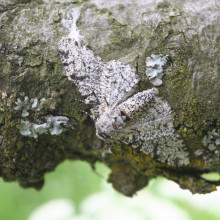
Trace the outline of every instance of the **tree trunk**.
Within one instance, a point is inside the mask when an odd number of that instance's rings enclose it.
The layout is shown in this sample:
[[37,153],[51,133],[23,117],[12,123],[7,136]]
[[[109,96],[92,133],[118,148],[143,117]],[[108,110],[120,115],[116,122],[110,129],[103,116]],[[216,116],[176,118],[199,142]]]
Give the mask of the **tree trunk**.
[[[42,187],[45,173],[54,170],[57,165],[66,159],[78,159],[88,161],[92,166],[97,160],[109,165],[112,171],[109,178],[115,189],[128,196],[132,196],[136,191],[144,187],[150,179],[160,175],[176,182],[183,188],[187,188],[194,193],[205,193],[213,191],[220,182],[206,179],[201,176],[203,173],[220,172],[220,75],[219,71],[220,49],[220,21],[219,17],[220,5],[216,0],[203,0],[147,1],[125,0],[121,1],[89,0],[76,1],[48,0],[21,0],[17,1],[9,0],[0,0],[0,174],[5,181],[18,181],[22,187],[34,187],[38,189]],[[81,37],[80,42],[97,57],[101,57],[103,62],[107,63],[112,60],[116,60],[134,69],[139,82],[134,94],[157,87],[158,97],[169,105],[172,110],[172,125],[178,138],[182,140],[187,162],[183,164],[173,161],[161,159],[167,148],[156,155],[152,152],[144,152],[143,148],[134,148],[131,144],[127,144],[119,139],[115,143],[112,139],[102,140],[96,136],[97,120],[91,113],[91,107],[85,103],[85,98],[74,80],[68,80],[65,69],[59,54],[59,43],[62,38],[68,36],[75,31],[79,31]],[[166,57],[162,73],[157,77],[153,77],[149,71],[151,67],[155,70],[158,66],[149,65],[155,55],[159,58]],[[177,158],[175,150],[169,157]],[[153,151],[158,147],[156,143]]]

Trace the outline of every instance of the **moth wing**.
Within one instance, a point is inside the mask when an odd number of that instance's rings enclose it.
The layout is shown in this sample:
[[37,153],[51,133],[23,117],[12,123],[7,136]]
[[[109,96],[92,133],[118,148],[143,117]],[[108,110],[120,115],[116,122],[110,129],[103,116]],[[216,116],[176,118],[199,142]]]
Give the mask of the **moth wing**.
[[97,109],[99,116],[105,111],[107,106],[111,109],[118,105],[118,103],[122,102],[130,96],[134,91],[137,85],[139,78],[134,68],[129,65],[124,64],[118,61],[113,60],[109,62],[103,61],[100,57],[95,55],[91,50],[84,46],[81,46],[79,42],[72,38],[65,38],[60,41],[59,50],[60,56],[65,68],[68,79],[74,82],[78,88],[80,92],[85,99],[85,103],[90,105],[92,110]]
[[119,61],[112,60],[112,61],[106,63],[105,67],[104,68],[103,78],[106,80],[102,80],[102,86],[103,90],[102,91],[104,95],[105,93],[105,97],[108,107],[109,105],[111,109],[121,103],[134,93],[134,92],[139,81],[139,77],[134,68],[127,64],[124,64]]
[[74,82],[81,94],[85,99],[85,103],[89,105],[91,109],[96,109],[100,105],[102,97],[101,86],[100,82],[101,80],[105,63],[100,57],[96,56],[91,50],[84,46],[81,46],[79,42],[72,38],[66,37],[68,38],[63,38],[60,42],[59,47],[59,51],[61,59],[65,68],[66,74],[69,80]]
[[[180,137],[176,132],[173,123],[173,117],[171,109],[168,103],[162,100],[160,97],[156,96],[156,90],[154,89],[143,91],[143,92],[134,96],[127,100],[123,104],[126,108],[127,113],[134,112],[134,108],[137,108],[139,110],[127,124],[128,125],[121,130],[120,139],[125,143],[135,148],[139,148],[141,151],[159,161],[165,163],[172,165],[179,166],[187,165],[189,162],[189,156],[182,139]],[[145,102],[145,107],[143,107],[143,101],[149,99],[149,102]],[[132,105],[129,103],[136,103],[136,105]],[[140,103],[140,108],[136,106]],[[135,96],[137,96],[135,101]],[[142,97],[143,100],[139,98]]]

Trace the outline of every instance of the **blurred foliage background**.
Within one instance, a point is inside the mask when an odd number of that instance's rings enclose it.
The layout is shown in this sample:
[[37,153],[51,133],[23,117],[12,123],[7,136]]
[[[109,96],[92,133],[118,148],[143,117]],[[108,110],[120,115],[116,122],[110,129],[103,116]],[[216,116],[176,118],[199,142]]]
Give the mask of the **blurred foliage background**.
[[182,190],[174,183],[163,178],[158,178],[150,182],[149,186],[139,192],[132,198],[128,198],[114,191],[111,186],[106,180],[109,172],[108,168],[98,162],[94,171],[87,162],[75,161],[65,161],[57,167],[55,172],[47,174],[45,180],[45,184],[42,190],[38,191],[31,189],[23,189],[16,183],[5,183],[1,178],[0,183],[0,219],[9,220],[106,220],[110,219],[119,220],[159,220],[163,219],[176,220],[220,220],[220,214],[219,203],[220,201],[220,189],[213,193],[206,195],[192,195],[188,190]]

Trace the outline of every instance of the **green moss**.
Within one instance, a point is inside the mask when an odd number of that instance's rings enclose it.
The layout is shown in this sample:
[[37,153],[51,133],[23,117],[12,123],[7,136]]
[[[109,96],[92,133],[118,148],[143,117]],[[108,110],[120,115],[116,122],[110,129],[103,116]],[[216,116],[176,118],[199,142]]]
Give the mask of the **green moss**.
[[127,26],[121,24],[113,18],[111,19],[109,19],[109,27],[112,33],[110,40],[111,40],[111,44],[110,44],[107,46],[105,48],[102,54],[107,60],[111,60],[112,58],[112,54],[114,54],[114,59],[118,59],[126,55],[126,53],[129,49],[133,47],[136,42],[137,44],[138,38],[132,31],[130,32]]
[[204,107],[202,104],[195,99],[191,100],[193,101],[184,102],[182,105],[180,117],[178,120],[180,128],[179,127],[179,132],[185,137],[193,135],[193,134],[198,135],[201,137],[201,135],[205,127],[205,121],[202,120],[203,109]]
[[[1,122],[0,133],[4,135],[4,147],[0,148],[0,163],[4,170],[3,178],[7,181],[13,181],[17,179],[23,187],[33,187],[38,188],[42,187],[44,173],[52,170],[67,156],[72,159],[77,157],[78,154],[82,160],[83,156],[87,161],[93,163],[97,161],[97,157],[91,146],[92,139],[85,138],[82,134],[84,134],[85,128],[80,125],[73,131],[69,130],[63,133],[59,136],[47,135],[40,135],[37,139],[21,136],[18,130],[21,119],[20,112],[14,111],[13,103],[15,102],[15,98],[8,99],[6,103],[1,105],[1,109],[3,110],[3,121]],[[46,168],[41,164],[47,164]],[[87,124],[87,131],[90,124]],[[44,113],[42,110],[40,114]],[[37,117],[35,114],[35,121]]]
[[198,135],[200,136],[204,128],[204,122],[202,118],[203,109],[204,107],[202,103],[193,97],[192,84],[191,77],[192,79],[192,73],[188,67],[185,63],[180,62],[180,64],[175,67],[170,73],[165,76],[165,87],[159,88],[161,96],[167,99],[173,110],[175,116],[175,120],[174,125],[178,130],[181,136],[186,137],[194,137]]
[[170,7],[170,5],[168,1],[164,0],[164,1],[159,3],[157,6],[158,9],[165,9]]
[[[88,46],[95,52],[97,52],[104,59],[108,61],[110,60],[122,58],[130,53],[134,53],[134,47],[140,39],[135,32],[128,27],[128,25],[121,24],[120,22],[116,20],[113,14],[109,10],[105,8],[100,10],[96,5],[92,4],[87,4],[81,9],[81,13],[80,17],[77,22],[77,26],[78,26],[80,30],[82,35],[85,36],[88,42]],[[101,36],[94,35],[88,34],[87,29],[89,28],[85,18],[88,15],[86,14],[89,10],[91,17],[99,15],[97,22],[92,27],[99,27],[102,19],[108,19],[108,24],[103,27],[103,31],[105,32],[104,29],[110,33],[107,37],[106,42],[110,42],[101,47],[100,46],[100,41],[97,40],[97,36],[99,39]],[[138,56],[138,49],[136,53]],[[93,32],[93,29],[90,31]]]

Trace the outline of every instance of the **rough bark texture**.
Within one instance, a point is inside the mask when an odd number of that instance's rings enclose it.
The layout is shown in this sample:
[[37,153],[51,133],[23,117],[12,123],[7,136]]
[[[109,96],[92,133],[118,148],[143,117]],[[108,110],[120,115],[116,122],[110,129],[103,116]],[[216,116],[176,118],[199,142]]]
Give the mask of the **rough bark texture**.
[[[9,0],[0,0],[0,175],[7,181],[17,181],[24,187],[34,187],[38,189],[42,187],[44,174],[52,170],[61,162],[66,159],[78,159],[87,161],[93,165],[97,161],[101,161],[109,166],[112,171],[109,180],[117,190],[128,196],[132,196],[136,191],[146,186],[150,179],[160,175],[176,182],[183,188],[189,189],[194,193],[206,193],[215,190],[219,182],[212,182],[202,179],[200,175],[206,172],[220,172],[220,146],[219,142],[220,126],[220,75],[219,71],[220,49],[220,20],[219,16],[220,4],[214,0],[185,1],[181,0],[169,1],[101,0],[80,1],[48,0],[21,0],[17,1]],[[146,70],[145,59],[153,54],[166,54],[169,58],[164,70],[163,85],[158,87],[160,96],[164,98],[172,108],[175,119],[174,122],[175,128],[186,144],[190,157],[190,164],[183,167],[177,167],[156,161],[149,156],[132,147],[121,144],[110,146],[96,137],[94,123],[84,112],[89,111],[73,82],[68,81],[58,51],[58,43],[61,38],[69,34],[74,24],[74,12],[76,8],[80,11],[80,15],[76,23],[85,44],[96,54],[106,60],[117,60],[135,67],[140,78],[139,92],[153,87],[145,75]],[[39,128],[37,135],[25,133],[25,127],[36,131],[36,125],[47,123],[47,128]],[[66,117],[57,121],[58,116]]]

